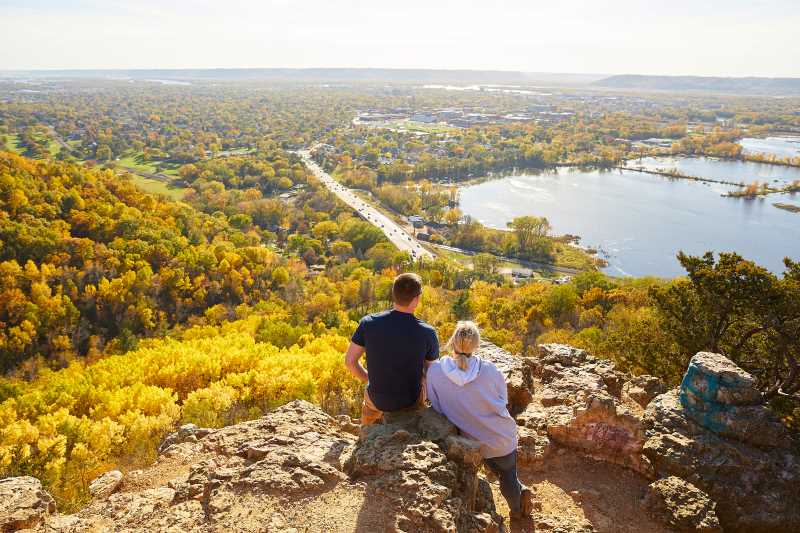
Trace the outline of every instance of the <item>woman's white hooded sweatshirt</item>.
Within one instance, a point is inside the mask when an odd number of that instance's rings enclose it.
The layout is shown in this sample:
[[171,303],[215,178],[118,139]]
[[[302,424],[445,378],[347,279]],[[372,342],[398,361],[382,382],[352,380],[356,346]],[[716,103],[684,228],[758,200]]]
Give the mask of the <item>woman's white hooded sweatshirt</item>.
[[434,409],[448,418],[464,435],[481,443],[481,453],[484,458],[501,457],[509,454],[517,449],[517,425],[507,409],[507,386],[503,375],[492,363],[483,360],[476,356],[467,357],[468,366],[465,370],[460,369],[455,360],[449,357],[444,357],[430,365],[427,372],[427,395]]

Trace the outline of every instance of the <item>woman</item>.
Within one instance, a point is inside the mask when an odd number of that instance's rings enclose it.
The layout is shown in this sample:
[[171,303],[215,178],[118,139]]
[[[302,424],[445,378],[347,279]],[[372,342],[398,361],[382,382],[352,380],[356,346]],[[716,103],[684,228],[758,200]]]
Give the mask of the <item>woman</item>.
[[533,502],[531,491],[518,480],[516,466],[517,426],[507,408],[507,390],[504,376],[491,362],[485,361],[473,354],[480,344],[480,333],[474,322],[462,321],[457,324],[455,331],[445,346],[452,354],[431,364],[427,372],[427,394],[433,408],[448,418],[464,435],[481,443],[480,450],[486,464],[499,478],[501,491],[511,510],[512,518],[528,517],[532,512]]

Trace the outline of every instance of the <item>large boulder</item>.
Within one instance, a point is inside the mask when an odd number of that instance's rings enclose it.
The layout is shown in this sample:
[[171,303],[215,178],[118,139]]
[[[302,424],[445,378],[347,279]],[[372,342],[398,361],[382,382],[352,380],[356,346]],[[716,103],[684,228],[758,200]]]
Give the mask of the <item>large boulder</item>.
[[688,417],[695,422],[719,435],[729,437],[758,446],[767,447],[786,447],[790,445],[790,437],[784,426],[771,410],[757,404],[761,397],[754,378],[725,357],[719,354],[700,352],[693,357],[680,386],[680,399]]
[[642,407],[646,407],[653,398],[667,391],[664,384],[659,378],[648,375],[632,376],[632,378],[624,383],[622,389],[622,395],[624,399],[634,402]]
[[510,414],[515,415],[523,411],[530,402],[532,398],[534,387],[532,370],[533,366],[533,361],[527,358],[515,356],[493,344],[483,341],[475,353],[485,360],[492,362],[505,377],[507,386]]
[[553,444],[570,448],[593,458],[622,465],[648,476],[653,475],[649,462],[641,453],[644,437],[639,414],[623,401],[621,395],[627,376],[615,369],[612,362],[592,357],[583,350],[560,344],[539,345],[539,356],[533,360],[532,366],[541,383],[540,392],[515,419],[521,427],[519,455],[521,463],[537,465],[553,450]]
[[38,526],[51,514],[55,512],[56,508],[55,502],[51,495],[43,489],[41,482],[35,478],[27,476],[0,479],[0,532],[11,532]]
[[[762,448],[744,440],[723,436],[696,423],[681,404],[678,390],[672,390],[654,399],[647,407],[643,419],[647,439],[642,452],[651,462],[660,477],[677,476],[689,482],[707,494],[717,504],[716,513],[725,532],[753,532],[800,531],[800,458],[791,447]],[[769,417],[768,409],[764,406],[760,416]]]
[[346,472],[354,479],[366,481],[372,492],[387,498],[396,517],[395,529],[401,531],[499,531],[502,521],[496,512],[488,483],[478,472],[482,462],[479,443],[457,435],[457,429],[442,416],[429,408],[419,413],[404,413],[387,416],[384,424],[374,424],[362,428],[361,437],[346,466]]
[[661,520],[682,533],[700,532],[705,533],[723,533],[715,512],[715,503],[709,499],[708,495],[690,483],[678,477],[671,476],[654,482],[648,487],[648,491],[642,503],[644,507],[656,518]]
[[116,491],[122,483],[123,475],[119,470],[112,470],[101,475],[96,478],[90,483],[89,488],[90,494],[95,498],[106,498]]
[[698,352],[691,360],[681,385],[681,390],[703,401],[732,405],[751,405],[759,402],[760,395],[755,378],[734,363],[723,355],[709,352]]

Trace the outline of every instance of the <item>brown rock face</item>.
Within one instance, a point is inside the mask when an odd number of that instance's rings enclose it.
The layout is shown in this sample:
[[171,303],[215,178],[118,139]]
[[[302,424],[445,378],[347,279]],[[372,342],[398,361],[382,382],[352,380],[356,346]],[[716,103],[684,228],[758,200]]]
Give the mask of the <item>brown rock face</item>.
[[662,520],[680,532],[723,533],[715,512],[715,504],[706,494],[690,483],[678,477],[671,476],[657,481],[649,485],[649,490],[642,503],[649,512]]
[[641,455],[644,435],[639,416],[622,403],[621,392],[626,376],[614,369],[613,363],[592,357],[584,351],[566,345],[546,344],[540,346],[540,356],[531,363],[541,382],[541,394],[516,416],[517,423],[524,427],[520,429],[520,461],[525,462],[543,461],[552,449],[552,443],[571,448],[594,458],[622,465],[648,476],[653,476],[648,460]]
[[[716,513],[725,532],[754,532],[800,531],[800,457],[790,448],[760,448],[750,443],[720,435],[699,425],[689,417],[680,402],[678,389],[657,397],[649,405],[642,420],[648,436],[642,452],[650,459],[659,477],[677,476],[691,483],[709,495],[717,504]],[[762,416],[771,416],[763,406]]]
[[477,473],[482,461],[477,442],[457,435],[456,428],[443,417],[429,408],[418,414],[410,413],[388,416],[385,424],[370,425],[362,429],[360,440],[350,457],[345,469],[351,477],[368,482],[368,490],[385,497],[393,504],[396,518],[395,528],[401,531],[498,531],[502,521],[496,512],[488,482]]
[[35,527],[41,524],[50,514],[55,512],[55,501],[42,487],[41,483],[38,479],[28,476],[0,479],[0,532],[10,532]]
[[760,399],[755,379],[728,359],[721,355],[707,352],[700,352],[692,358],[680,388],[680,399],[687,416],[695,422],[719,435],[728,437],[761,447],[790,447],[790,437],[784,426],[773,413],[762,405],[752,405]]
[[[299,502],[352,501],[351,492],[369,500],[380,499],[379,509],[368,509],[372,502],[354,503],[365,515],[358,520],[381,520],[381,515],[389,516],[394,531],[439,531],[498,532],[501,526],[487,481],[477,474],[481,463],[478,443],[458,436],[453,424],[429,409],[420,413],[387,417],[389,423],[364,428],[360,438],[349,432],[352,422],[333,418],[314,405],[295,400],[258,419],[217,430],[182,428],[168,438],[158,461],[150,468],[129,476],[134,480],[166,470],[166,465],[178,462],[186,467],[150,484],[156,487],[137,490],[126,488],[127,479],[117,491],[104,498],[99,495],[116,489],[118,475],[106,474],[94,482],[98,497],[76,515],[50,516],[56,506],[35,478],[16,478],[0,481],[0,515],[3,532],[34,526],[40,531],[181,531],[294,532],[290,509]],[[336,522],[327,521],[313,530],[335,530]],[[336,510],[326,509],[326,513],[336,515]]]
[[532,399],[533,387],[533,362],[529,359],[515,356],[493,344],[483,341],[476,354],[485,360],[492,362],[501,372],[505,376],[508,388],[509,410],[512,416],[522,412]]
[[633,377],[628,381],[623,384],[622,393],[623,397],[635,402],[644,408],[655,397],[666,392],[666,388],[661,380],[653,376],[645,375]]
[[123,475],[119,470],[112,470],[101,475],[94,479],[90,484],[89,489],[92,496],[96,498],[106,498],[119,488],[120,484],[122,483]]

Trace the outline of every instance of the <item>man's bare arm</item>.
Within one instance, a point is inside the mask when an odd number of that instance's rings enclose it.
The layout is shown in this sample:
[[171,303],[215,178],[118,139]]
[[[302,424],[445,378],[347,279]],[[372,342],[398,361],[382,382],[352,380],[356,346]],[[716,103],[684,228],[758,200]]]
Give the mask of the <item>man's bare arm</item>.
[[360,359],[366,350],[363,347],[351,342],[345,354],[345,365],[352,375],[362,382],[364,383],[368,383],[368,374],[361,364]]

